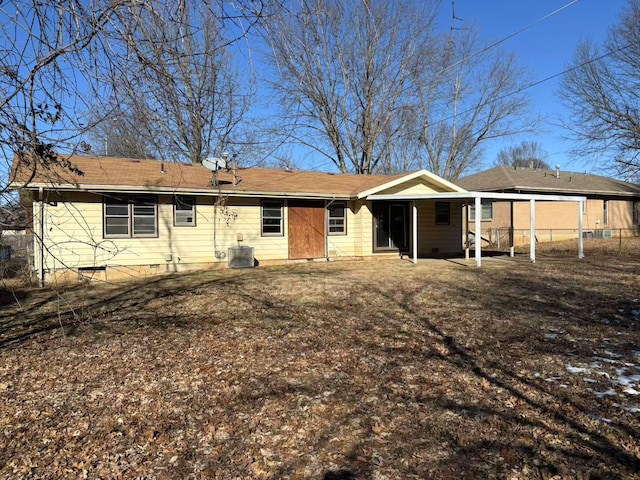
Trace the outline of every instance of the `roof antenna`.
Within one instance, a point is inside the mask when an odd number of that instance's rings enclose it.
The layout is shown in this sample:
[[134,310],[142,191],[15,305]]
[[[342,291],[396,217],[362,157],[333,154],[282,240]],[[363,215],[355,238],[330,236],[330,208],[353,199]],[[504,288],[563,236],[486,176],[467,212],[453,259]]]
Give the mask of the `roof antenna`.
[[556,170],[556,178],[559,178],[560,176],[560,165],[557,165],[555,166]]

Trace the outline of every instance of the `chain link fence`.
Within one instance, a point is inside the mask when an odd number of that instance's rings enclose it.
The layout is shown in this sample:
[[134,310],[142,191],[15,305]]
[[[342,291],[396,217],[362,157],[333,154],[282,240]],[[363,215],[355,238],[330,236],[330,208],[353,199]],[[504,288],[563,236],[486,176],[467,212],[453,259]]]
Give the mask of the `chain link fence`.
[[[637,246],[640,235],[640,230],[637,228],[583,229],[582,235],[585,249],[615,251],[623,251]],[[578,251],[578,229],[557,229],[535,229],[535,235],[536,249],[541,252],[548,251]],[[510,238],[510,227],[490,228],[482,232],[483,248],[488,248],[497,251],[508,251],[511,245]],[[514,247],[518,250],[527,250],[531,242],[531,234],[530,229],[513,229]]]

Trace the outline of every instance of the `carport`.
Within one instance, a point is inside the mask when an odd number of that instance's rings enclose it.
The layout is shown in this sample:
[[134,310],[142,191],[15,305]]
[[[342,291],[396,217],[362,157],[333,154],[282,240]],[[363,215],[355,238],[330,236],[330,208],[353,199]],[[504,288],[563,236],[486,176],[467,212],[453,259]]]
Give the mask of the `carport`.
[[[513,204],[517,201],[528,201],[530,205],[530,262],[536,262],[535,234],[536,224],[536,201],[576,202],[578,206],[576,214],[578,215],[578,258],[584,258],[583,243],[583,218],[584,204],[587,200],[585,196],[574,196],[483,192],[457,192],[435,193],[431,194],[369,195],[366,199],[372,201],[381,200],[408,201],[412,202],[412,257],[414,264],[418,261],[417,247],[418,243],[418,210],[416,202],[422,200],[461,200],[466,202],[464,218],[468,219],[468,208],[472,201],[476,212],[474,225],[475,227],[475,239],[482,239],[482,225],[481,220],[482,200],[503,201],[509,201],[511,206],[510,225],[510,255],[514,256],[514,240],[513,236],[514,216]],[[475,241],[475,259],[477,268],[482,265],[481,241]],[[467,219],[467,234],[464,238],[468,238],[469,223]],[[468,256],[468,245],[465,241],[465,251]]]

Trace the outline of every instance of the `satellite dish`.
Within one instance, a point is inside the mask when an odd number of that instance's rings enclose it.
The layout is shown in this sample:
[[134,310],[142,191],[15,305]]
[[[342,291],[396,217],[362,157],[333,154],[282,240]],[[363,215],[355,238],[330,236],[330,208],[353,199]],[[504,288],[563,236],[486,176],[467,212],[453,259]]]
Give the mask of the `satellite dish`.
[[217,157],[210,157],[202,160],[202,165],[209,170],[216,171],[227,168],[227,164],[226,159]]

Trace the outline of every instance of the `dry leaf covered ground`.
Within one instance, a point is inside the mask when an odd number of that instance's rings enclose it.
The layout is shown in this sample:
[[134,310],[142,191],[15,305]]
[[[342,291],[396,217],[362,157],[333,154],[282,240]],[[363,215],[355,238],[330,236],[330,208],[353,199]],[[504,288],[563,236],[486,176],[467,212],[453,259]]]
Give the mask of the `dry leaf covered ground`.
[[82,285],[59,293],[34,289],[0,290],[0,477],[5,478],[303,478],[412,479],[504,478],[523,479],[572,478],[640,478],[640,260],[635,254],[603,258],[544,257],[535,265],[520,262],[474,268],[425,261],[416,266],[401,260],[317,263],[153,277],[118,285]]

